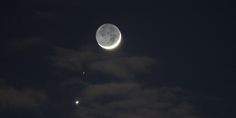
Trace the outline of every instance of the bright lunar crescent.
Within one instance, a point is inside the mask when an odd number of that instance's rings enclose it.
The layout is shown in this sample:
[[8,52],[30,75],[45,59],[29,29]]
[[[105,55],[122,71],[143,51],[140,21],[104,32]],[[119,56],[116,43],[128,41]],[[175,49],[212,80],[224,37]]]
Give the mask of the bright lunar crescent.
[[114,49],[115,48],[120,44],[121,40],[121,33],[117,26],[116,26],[112,24],[107,23],[102,25],[101,25],[96,32],[96,39],[99,46],[105,49],[110,50]]

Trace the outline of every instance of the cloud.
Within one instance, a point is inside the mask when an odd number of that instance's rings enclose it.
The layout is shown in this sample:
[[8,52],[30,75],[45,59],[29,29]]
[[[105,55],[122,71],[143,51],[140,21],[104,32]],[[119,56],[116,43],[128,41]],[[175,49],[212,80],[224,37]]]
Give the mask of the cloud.
[[3,87],[1,88],[0,89],[0,108],[3,109],[11,109],[24,110],[28,110],[36,108],[40,106],[47,101],[47,97],[44,93],[37,91],[29,89],[25,89],[19,90],[12,87]]
[[81,71],[85,68],[85,64],[86,64],[90,61],[95,60],[97,59],[99,55],[91,51],[79,51],[70,49],[62,48],[55,48],[55,56],[52,56],[51,58],[54,63],[57,67],[62,67],[69,70],[77,72],[77,71]]
[[108,83],[104,84],[99,84],[90,86],[86,88],[83,92],[84,95],[90,98],[94,98],[101,97],[103,98],[105,96],[112,96],[116,95],[114,96],[120,95],[129,94],[129,92],[134,91],[132,90],[137,89],[141,86],[139,84],[133,83],[121,83],[123,84],[112,83],[106,84]]
[[157,59],[146,56],[142,56],[122,55],[118,55],[102,53],[97,51],[91,50],[76,50],[61,48],[56,48],[55,51],[55,55],[51,58],[53,61],[54,65],[76,72],[80,72],[86,69],[93,71],[99,72],[104,74],[111,75],[118,78],[124,78],[122,79],[132,78],[139,74],[143,74],[149,72],[150,68],[157,63]]
[[137,83],[131,82],[126,82],[122,83],[108,83],[102,84],[92,85],[86,88],[82,93],[80,98],[82,103],[78,106],[77,115],[82,118],[98,118],[96,117],[108,118],[159,118],[157,117],[164,118],[198,118],[197,114],[194,108],[194,106],[190,101],[189,103],[189,98],[187,94],[183,90],[179,88],[170,88],[166,87],[156,88],[146,88]]
[[33,58],[43,56],[48,55],[52,49],[53,46],[48,42],[43,39],[36,37],[30,37],[26,38],[18,39],[8,41],[6,42],[5,47],[8,55],[5,56],[10,57],[14,56],[18,58],[27,57]]
[[135,56],[133,57],[124,57],[116,58],[111,60],[107,60],[97,61],[90,64],[89,67],[92,71],[93,70],[105,73],[105,74],[109,74],[120,78],[132,78],[136,75],[140,73],[145,73],[149,71],[149,68],[150,66],[155,64],[156,62],[157,61],[149,57],[145,56]]

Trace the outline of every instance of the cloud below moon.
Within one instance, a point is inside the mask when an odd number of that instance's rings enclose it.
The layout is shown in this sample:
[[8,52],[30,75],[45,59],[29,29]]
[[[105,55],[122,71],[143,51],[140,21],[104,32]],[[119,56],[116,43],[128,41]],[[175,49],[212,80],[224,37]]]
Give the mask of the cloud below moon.
[[0,109],[6,110],[9,109],[16,109],[21,111],[22,110],[28,110],[36,108],[41,106],[47,99],[47,95],[42,92],[30,89],[27,89],[19,90],[12,87],[1,87],[0,90]]
[[99,117],[108,118],[156,118],[158,117],[163,118],[199,118],[195,110],[194,106],[189,100],[189,95],[179,88],[175,87],[169,88],[165,87],[153,88],[147,88],[143,86],[139,83],[131,82],[125,82],[123,83],[108,83],[91,85],[86,88],[82,91],[82,97],[83,103],[81,103],[80,107],[76,113],[78,117],[85,118],[95,118]]
[[96,118],[98,117],[107,118],[158,118],[156,117],[165,118],[199,118],[198,114],[195,109],[195,105],[191,102],[191,96],[187,92],[180,88],[176,87],[157,87],[153,88],[146,86],[138,80],[134,79],[139,75],[147,73],[151,71],[152,67],[157,65],[158,59],[147,56],[143,56],[131,55],[127,54],[115,56],[107,56],[106,54],[92,50],[75,50],[63,48],[58,48],[54,50],[56,51],[55,55],[51,57],[52,60],[55,66],[63,68],[71,71],[78,72],[83,72],[83,69],[87,69],[90,71],[94,71],[103,74],[112,76],[114,78],[118,78],[123,80],[120,82],[115,81],[104,83],[100,83],[87,85],[80,90],[80,94],[79,98],[82,101],[79,106],[74,113],[74,117],[87,118]]
[[94,71],[113,76],[119,78],[123,79],[132,78],[136,76],[136,75],[148,73],[152,66],[153,66],[157,64],[157,59],[151,57],[145,56],[138,56],[126,55],[115,57],[110,57],[100,52],[88,50],[76,50],[61,48],[56,48],[55,51],[55,55],[51,57],[52,60],[55,66],[67,69],[76,72],[82,72],[84,68],[85,69],[89,69],[90,71]]
[[129,57],[122,57],[111,60],[106,60],[96,61],[90,64],[89,67],[92,71],[93,70],[107,74],[115,76],[119,78],[126,78],[126,79],[130,78],[134,78],[135,75],[147,73],[152,65],[156,64],[156,60],[155,60],[152,58],[145,56],[133,56]]

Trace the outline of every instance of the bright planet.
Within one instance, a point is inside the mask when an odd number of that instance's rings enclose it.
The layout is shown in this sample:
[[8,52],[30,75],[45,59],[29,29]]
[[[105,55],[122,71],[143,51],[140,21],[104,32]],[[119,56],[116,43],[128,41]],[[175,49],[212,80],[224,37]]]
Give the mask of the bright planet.
[[80,103],[77,99],[75,102],[76,106],[77,105]]
[[96,34],[96,38],[98,45],[104,49],[109,50],[115,49],[120,43],[121,41],[121,33],[117,26],[116,26],[113,24],[107,23],[102,25],[97,29]]

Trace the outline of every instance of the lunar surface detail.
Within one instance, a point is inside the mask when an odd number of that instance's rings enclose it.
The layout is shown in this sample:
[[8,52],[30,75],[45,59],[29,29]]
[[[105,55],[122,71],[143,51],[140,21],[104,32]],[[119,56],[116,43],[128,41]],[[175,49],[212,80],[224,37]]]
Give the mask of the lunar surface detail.
[[102,25],[98,28],[98,29],[96,33],[96,39],[99,46],[105,49],[110,50],[114,49],[120,44],[121,40],[121,33],[117,26],[114,25],[109,23],[107,23]]

